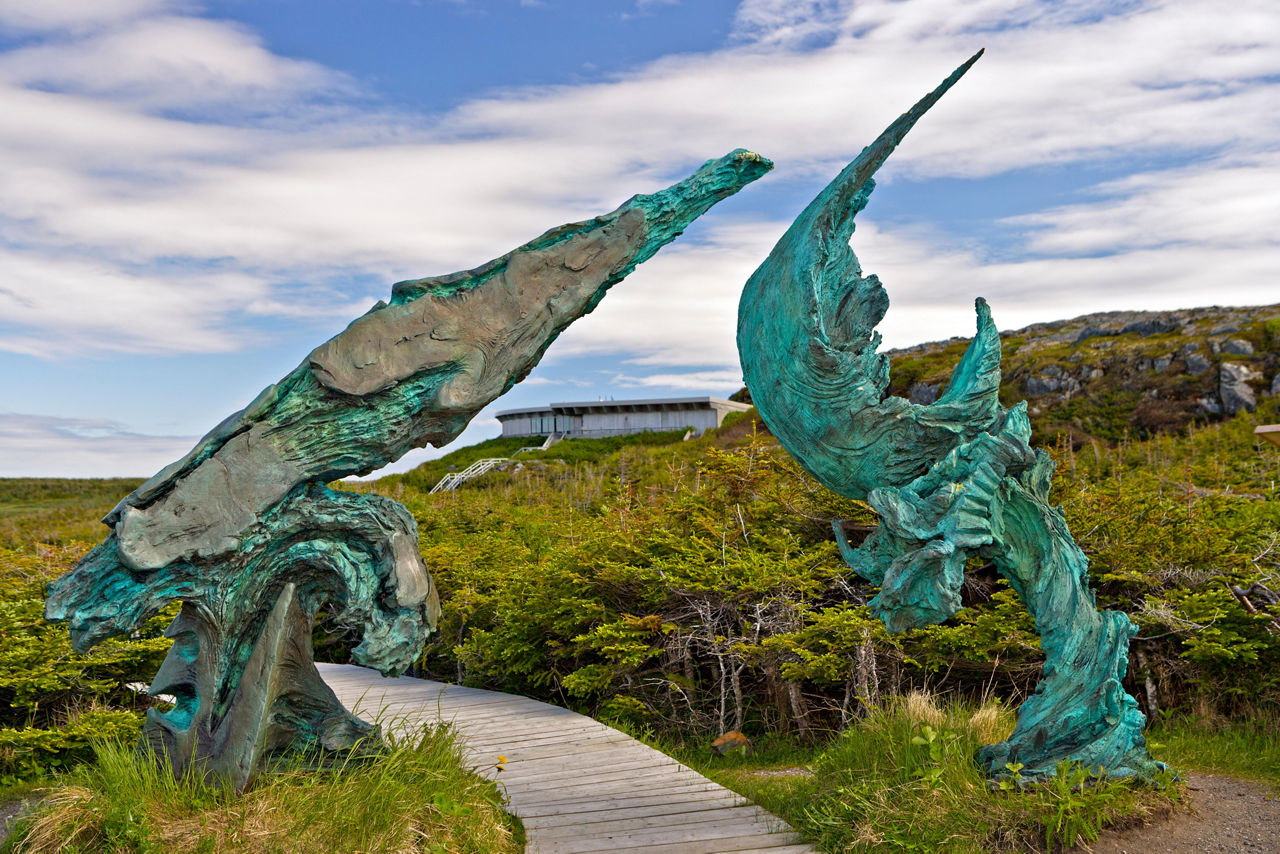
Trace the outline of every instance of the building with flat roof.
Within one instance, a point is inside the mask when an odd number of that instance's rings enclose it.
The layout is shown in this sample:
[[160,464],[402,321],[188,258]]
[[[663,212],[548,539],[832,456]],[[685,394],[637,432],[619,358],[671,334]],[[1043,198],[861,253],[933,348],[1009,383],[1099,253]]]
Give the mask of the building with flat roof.
[[750,404],[709,397],[692,397],[639,400],[612,400],[554,403],[541,407],[508,410],[497,413],[503,437],[554,436],[561,438],[595,438],[636,433],[691,429],[698,435],[721,424],[728,413],[750,410]]

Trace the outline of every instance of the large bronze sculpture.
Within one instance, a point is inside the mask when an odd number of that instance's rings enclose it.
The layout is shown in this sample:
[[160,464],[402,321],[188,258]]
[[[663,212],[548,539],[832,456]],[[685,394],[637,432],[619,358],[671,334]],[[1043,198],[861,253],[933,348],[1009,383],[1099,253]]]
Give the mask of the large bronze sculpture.
[[[105,519],[111,535],[49,589],[46,617],[68,621],[77,650],[132,630],[176,599],[182,608],[168,631],[175,643],[149,690],[177,699],[171,712],[148,711],[143,742],[181,771],[193,767],[245,787],[272,754],[295,749],[350,750],[372,727],[348,713],[317,673],[312,660],[311,624],[322,606],[363,633],[353,658],[388,675],[403,672],[418,654],[440,611],[436,592],[418,551],[416,524],[406,508],[387,498],[328,489],[329,481],[377,469],[415,447],[447,444],[486,405],[525,377],[558,334],[597,304],[605,292],[717,202],[764,174],[773,164],[739,149],[657,194],[635,197],[607,216],[559,227],[475,270],[396,284],[389,304],[379,303],[125,499]],[[866,501],[882,518],[878,529],[855,547],[837,522],[836,539],[850,568],[881,588],[870,606],[892,632],[939,623],[956,614],[967,559],[992,562],[1033,614],[1046,657],[1044,680],[1022,707],[1012,737],[979,752],[986,773],[999,777],[1016,763],[1025,779],[1044,777],[1064,759],[1101,769],[1107,776],[1149,776],[1158,766],[1145,750],[1142,713],[1121,685],[1134,626],[1123,613],[1098,611],[1089,585],[1087,559],[1072,539],[1061,510],[1048,503],[1053,460],[1030,447],[1026,404],[1000,405],[1000,340],[985,302],[977,300],[978,331],[938,401],[922,406],[888,395],[889,367],[874,329],[887,311],[888,298],[876,276],[864,276],[848,241],[874,187],[873,175],[919,118],[978,60],[976,55],[865,148],[799,216],[743,289],[737,342],[752,399],[772,432],[815,478],[838,494]]]
[[1017,762],[1028,780],[1050,775],[1063,759],[1081,763],[1114,777],[1148,776],[1157,766],[1149,756],[1142,733],[1145,718],[1121,685],[1134,626],[1124,613],[1098,611],[1089,584],[1086,558],[1072,538],[1060,509],[1048,503],[1054,463],[1044,451],[1032,451],[1025,402],[1006,409],[999,402],[1001,343],[985,301],[977,301],[978,330],[940,399],[926,406],[888,395],[889,365],[874,329],[888,309],[888,296],[875,275],[864,277],[849,244],[856,214],[866,206],[876,171],[916,122],[978,59],[976,55],[893,124],[837,176],[800,215],[744,287],[740,305],[738,343],[745,379],[760,415],[781,443],[815,478],[840,495],[865,501],[879,513],[882,522],[863,544],[851,546],[840,523],[835,532],[848,566],[881,589],[870,608],[895,632],[942,622],[958,612],[965,562],[972,556],[993,563],[1033,614],[1046,658],[1043,682],[1019,710],[1017,727],[1009,740],[983,748],[978,759],[990,776],[1004,775]]
[[608,290],[711,206],[769,171],[771,162],[742,149],[701,166],[691,177],[655,194],[636,196],[608,215],[554,229],[476,270],[396,284],[389,304],[380,303],[310,355],[291,373],[210,432],[188,455],[168,466],[127,497],[104,519],[111,535],[49,589],[46,617],[69,622],[74,646],[81,651],[112,635],[128,633],[176,599],[183,607],[167,632],[175,644],[150,687],[151,694],[173,694],[177,705],[166,713],[148,710],[143,742],[182,771],[193,766],[244,787],[271,754],[299,747],[341,752],[357,744],[372,728],[348,713],[315,671],[311,646],[311,621],[323,605],[363,633],[353,658],[388,675],[403,672],[418,654],[439,613],[438,598],[418,550],[415,520],[403,506],[384,497],[331,490],[324,484],[347,475],[370,473],[414,448],[454,440],[479,410],[526,376],[560,332],[596,305]]

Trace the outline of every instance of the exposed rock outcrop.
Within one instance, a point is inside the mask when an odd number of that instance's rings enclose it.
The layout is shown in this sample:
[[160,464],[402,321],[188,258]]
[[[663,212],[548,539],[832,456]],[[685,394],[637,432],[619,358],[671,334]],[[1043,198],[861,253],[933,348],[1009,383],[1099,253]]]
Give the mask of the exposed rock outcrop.
[[1242,410],[1253,412],[1257,403],[1255,393],[1249,384],[1251,380],[1261,379],[1261,374],[1250,369],[1247,365],[1236,363],[1223,363],[1220,367],[1219,397],[1224,411],[1227,415],[1233,415]]
[[1200,374],[1207,370],[1211,367],[1211,362],[1199,353],[1191,353],[1186,357],[1185,364],[1186,372],[1192,376]]
[[1254,347],[1249,341],[1240,339],[1229,339],[1222,344],[1221,351],[1226,354],[1241,356],[1249,356],[1254,354]]
[[[1280,395],[1280,305],[1253,307],[1208,307],[1157,312],[1106,312],[1001,332],[1004,355],[1003,397],[1011,400],[1027,397],[1037,432],[1047,440],[1055,433],[1067,433],[1075,442],[1096,438],[1118,441],[1122,436],[1181,430],[1193,423],[1207,422],[1254,409],[1265,394]],[[892,393],[910,397],[914,403],[932,403],[946,386],[951,366],[969,340],[954,338],[887,353],[894,364]]]

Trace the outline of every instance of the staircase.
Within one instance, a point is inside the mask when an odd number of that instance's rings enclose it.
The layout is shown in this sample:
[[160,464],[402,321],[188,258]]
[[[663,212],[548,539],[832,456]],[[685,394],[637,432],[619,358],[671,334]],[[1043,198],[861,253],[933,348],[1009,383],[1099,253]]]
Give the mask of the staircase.
[[564,434],[559,434],[553,433],[548,435],[542,446],[528,446],[522,447],[515,452],[513,456],[530,451],[546,450],[553,446],[564,438]]
[[430,490],[430,494],[441,492],[452,491],[465,482],[511,462],[509,458],[499,457],[478,460],[460,472],[449,472]]

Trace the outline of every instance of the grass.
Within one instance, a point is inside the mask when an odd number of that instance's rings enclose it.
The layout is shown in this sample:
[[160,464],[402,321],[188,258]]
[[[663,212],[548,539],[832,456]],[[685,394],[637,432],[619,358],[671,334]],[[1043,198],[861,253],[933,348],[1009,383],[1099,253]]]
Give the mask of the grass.
[[807,744],[786,736],[765,736],[754,741],[750,752],[735,751],[723,756],[713,754],[707,745],[667,744],[658,743],[653,745],[670,753],[685,764],[723,786],[737,792],[770,812],[791,822],[800,809],[816,795],[819,787],[812,771],[813,764],[828,743]]
[[692,767],[780,816],[827,852],[945,852],[1056,851],[1096,838],[1103,827],[1129,825],[1175,808],[1182,796],[1177,783],[1160,788],[1090,778],[1086,770],[1063,767],[1056,779],[1020,789],[1015,783],[991,787],[972,758],[978,746],[1005,738],[1015,723],[1012,710],[993,701],[978,707],[959,701],[940,702],[929,694],[917,692],[887,700],[826,744],[808,748],[797,743],[763,741],[753,754],[718,757],[705,748],[676,747],[672,752]]
[[107,530],[98,520],[142,482],[137,479],[65,479],[43,478],[0,478],[0,546],[18,549],[30,548],[32,543],[41,543],[63,545],[73,541],[94,542],[101,540]]
[[5,854],[116,852],[135,854],[210,854],[227,851],[279,854],[326,852],[349,854],[414,854],[445,851],[501,854],[523,850],[523,831],[503,809],[500,787],[483,780],[462,764],[453,731],[439,726],[411,738],[392,739],[374,761],[355,761],[324,769],[298,760],[265,773],[242,795],[193,775],[177,777],[165,764],[138,760],[132,745],[108,742],[98,748],[96,761],[72,771],[43,793],[40,807],[23,819],[1,851]]
[[[773,736],[758,740],[752,752],[716,756],[705,746],[659,744],[686,764],[785,819],[824,850],[834,852],[924,851],[963,852],[1060,850],[1078,841],[1090,841],[1106,826],[1131,826],[1180,807],[1183,792],[1177,783],[1163,789],[1087,780],[1083,772],[1065,769],[1057,780],[1021,791],[988,787],[971,758],[978,745],[999,741],[1013,729],[1013,710],[992,701],[977,707],[961,702],[943,702],[919,692],[887,702],[833,739],[813,746]],[[1169,717],[1147,732],[1154,755],[1181,773],[1217,773],[1266,783],[1280,793],[1280,716],[1261,714],[1251,718],[1231,721],[1218,717]],[[938,759],[932,757],[925,727],[934,731]]]
[[1154,745],[1153,754],[1176,769],[1221,774],[1262,782],[1271,786],[1280,796],[1280,714],[1258,714],[1252,718],[1228,721],[1215,717],[1172,717],[1149,730],[1148,737]]

